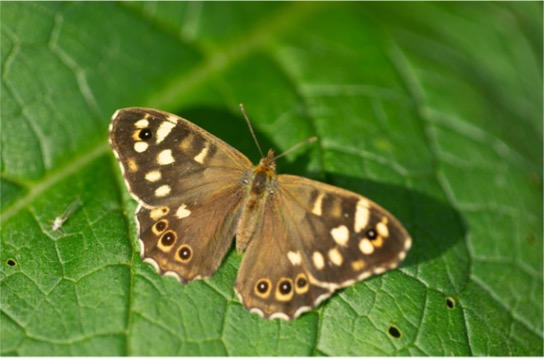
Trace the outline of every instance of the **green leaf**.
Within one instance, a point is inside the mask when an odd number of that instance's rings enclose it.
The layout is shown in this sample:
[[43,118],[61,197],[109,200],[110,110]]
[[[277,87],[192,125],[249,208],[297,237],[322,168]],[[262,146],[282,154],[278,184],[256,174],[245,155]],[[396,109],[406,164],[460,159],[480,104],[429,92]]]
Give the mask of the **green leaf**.
[[[541,3],[218,3],[182,2],[152,3],[93,3],[1,2],[1,128],[0,355],[543,355],[543,8]],[[258,153],[237,106],[244,102],[263,147],[281,151],[316,134],[320,140],[279,160],[279,171],[307,176],[364,194],[390,210],[405,224],[415,242],[403,267],[342,290],[322,305],[292,322],[264,320],[244,310],[231,289],[242,257],[231,251],[214,277],[186,285],[159,275],[140,259],[134,216],[135,201],[130,198],[107,140],[110,117],[116,109],[128,106],[149,106],[176,113],[202,126],[258,161]],[[78,198],[82,203],[56,233],[50,223]]]

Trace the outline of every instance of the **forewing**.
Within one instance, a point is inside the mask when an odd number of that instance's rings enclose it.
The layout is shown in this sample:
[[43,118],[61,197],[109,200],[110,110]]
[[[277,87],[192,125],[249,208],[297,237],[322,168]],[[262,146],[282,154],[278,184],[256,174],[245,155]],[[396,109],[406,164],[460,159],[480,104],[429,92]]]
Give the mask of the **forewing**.
[[304,230],[294,242],[299,249],[313,249],[305,252],[304,262],[309,269],[316,284],[333,289],[345,287],[374,274],[379,274],[396,267],[404,260],[412,242],[409,234],[400,222],[384,208],[357,193],[305,178],[289,175],[281,175],[279,180],[282,197],[286,203],[290,203],[290,218],[295,219]]

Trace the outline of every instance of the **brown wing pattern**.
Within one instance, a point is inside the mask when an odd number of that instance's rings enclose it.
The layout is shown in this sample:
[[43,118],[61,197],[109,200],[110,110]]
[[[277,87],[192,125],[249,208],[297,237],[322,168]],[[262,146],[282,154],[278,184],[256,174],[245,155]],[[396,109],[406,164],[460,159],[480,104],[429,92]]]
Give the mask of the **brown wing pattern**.
[[216,271],[231,243],[239,215],[242,194],[240,180],[245,170],[251,168],[252,164],[245,156],[224,142],[188,121],[168,113],[146,108],[129,108],[119,110],[113,117],[110,129],[110,141],[123,172],[128,187],[132,195],[140,204],[137,214],[142,257],[156,267],[159,272],[176,276],[183,282],[212,275]]
[[[412,242],[407,232],[395,217],[372,201],[356,193],[304,178],[288,175],[279,175],[277,192],[266,203],[262,226],[251,241],[239,272],[235,288],[247,308],[268,318],[275,317],[291,319],[308,310],[324,299],[336,289],[345,287],[370,276],[397,267],[404,258]],[[270,284],[271,292],[260,291]]]

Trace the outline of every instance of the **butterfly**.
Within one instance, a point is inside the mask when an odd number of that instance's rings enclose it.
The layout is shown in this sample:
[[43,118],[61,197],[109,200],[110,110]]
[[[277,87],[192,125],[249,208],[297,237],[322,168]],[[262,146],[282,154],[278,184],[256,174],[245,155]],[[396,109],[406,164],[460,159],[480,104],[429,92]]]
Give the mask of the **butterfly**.
[[337,290],[369,277],[397,267],[406,256],[411,244],[411,238],[399,221],[386,210],[365,197],[347,190],[299,176],[276,174],[275,152],[271,149],[255,167],[243,153],[189,121],[172,114],[154,109],[131,107],[115,111],[110,126],[110,143],[121,168],[128,190],[139,204],[136,214],[142,259],[153,265],[159,273],[173,276],[183,283],[210,277],[216,272],[236,236],[236,250],[244,254],[233,289],[245,308],[265,318],[290,320],[315,307]]

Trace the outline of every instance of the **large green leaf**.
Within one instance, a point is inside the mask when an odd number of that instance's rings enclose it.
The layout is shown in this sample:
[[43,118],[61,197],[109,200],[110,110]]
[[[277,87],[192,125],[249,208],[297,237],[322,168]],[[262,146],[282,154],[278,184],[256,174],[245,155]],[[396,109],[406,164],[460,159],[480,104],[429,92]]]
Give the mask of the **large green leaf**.
[[[540,3],[127,3],[2,3],[1,8],[1,142],[0,355],[543,355],[543,9]],[[107,140],[110,115],[119,107],[148,106],[174,112],[197,123],[258,161],[258,154],[237,106],[242,101],[246,106],[263,146],[281,151],[316,134],[320,141],[290,154],[279,162],[279,171],[311,177],[359,192],[388,208],[406,225],[415,242],[403,267],[340,291],[317,309],[292,322],[264,320],[244,310],[231,289],[242,257],[232,250],[214,278],[182,286],[172,278],[160,276],[140,259],[134,218],[135,202],[130,198]],[[52,232],[50,222],[78,198],[82,203],[58,232]]]

